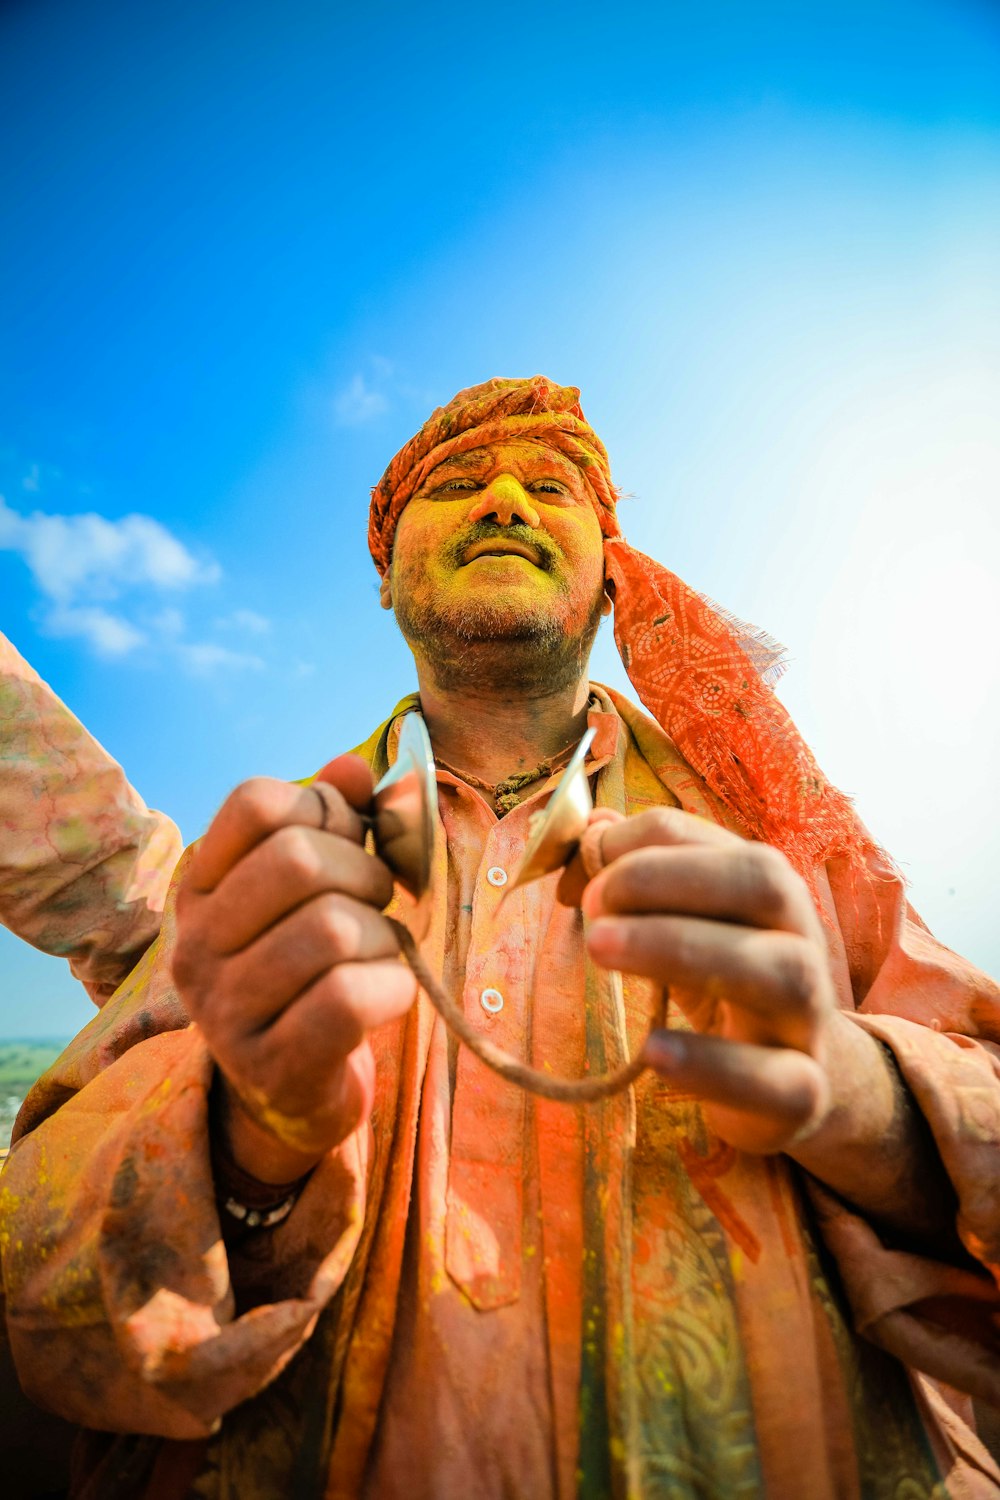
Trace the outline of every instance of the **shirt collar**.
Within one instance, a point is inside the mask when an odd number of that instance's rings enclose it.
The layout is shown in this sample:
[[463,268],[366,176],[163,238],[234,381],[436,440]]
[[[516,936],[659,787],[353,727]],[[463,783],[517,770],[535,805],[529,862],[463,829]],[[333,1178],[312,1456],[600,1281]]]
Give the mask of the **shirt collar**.
[[[595,729],[595,736],[587,756],[586,765],[588,775],[599,770],[611,761],[618,753],[624,726],[605,688],[601,684],[589,683],[590,695],[588,707],[588,727]],[[397,758],[399,737],[403,719],[408,712],[419,711],[419,697],[414,693],[400,704],[388,730],[386,744],[388,765],[392,766]],[[539,791],[549,788],[551,782],[562,774],[561,768],[539,785]],[[456,782],[454,777],[438,768],[437,775],[439,781]]]

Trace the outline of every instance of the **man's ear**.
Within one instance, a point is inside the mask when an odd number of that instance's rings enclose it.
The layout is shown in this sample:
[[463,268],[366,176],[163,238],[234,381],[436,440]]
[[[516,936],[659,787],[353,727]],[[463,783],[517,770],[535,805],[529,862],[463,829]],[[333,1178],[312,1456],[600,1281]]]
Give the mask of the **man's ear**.
[[610,595],[606,592],[602,601],[601,610],[602,617],[606,617],[610,615],[613,609],[613,601]]
[[380,603],[382,608],[386,610],[392,610],[393,606],[391,590],[390,572],[386,571],[381,580],[380,587]]

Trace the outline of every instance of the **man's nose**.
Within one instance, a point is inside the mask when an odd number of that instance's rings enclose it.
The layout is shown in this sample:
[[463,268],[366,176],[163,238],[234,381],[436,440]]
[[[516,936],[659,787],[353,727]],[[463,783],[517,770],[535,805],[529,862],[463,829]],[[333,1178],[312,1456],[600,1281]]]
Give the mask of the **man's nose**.
[[519,522],[531,528],[538,528],[541,524],[540,516],[531,503],[526,491],[514,475],[505,472],[493,479],[468,514],[468,521],[473,522],[493,516],[500,525],[510,525]]

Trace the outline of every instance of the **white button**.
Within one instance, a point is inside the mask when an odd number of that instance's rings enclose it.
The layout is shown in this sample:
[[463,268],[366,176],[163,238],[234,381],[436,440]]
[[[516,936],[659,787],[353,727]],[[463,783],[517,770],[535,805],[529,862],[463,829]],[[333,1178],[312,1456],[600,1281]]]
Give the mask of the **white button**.
[[508,877],[506,871],[500,867],[491,867],[487,872],[487,879],[489,883],[495,887],[502,887],[507,884]]
[[480,998],[483,1009],[492,1014],[496,1014],[503,1008],[504,1002],[502,994],[494,988],[487,988],[482,991]]

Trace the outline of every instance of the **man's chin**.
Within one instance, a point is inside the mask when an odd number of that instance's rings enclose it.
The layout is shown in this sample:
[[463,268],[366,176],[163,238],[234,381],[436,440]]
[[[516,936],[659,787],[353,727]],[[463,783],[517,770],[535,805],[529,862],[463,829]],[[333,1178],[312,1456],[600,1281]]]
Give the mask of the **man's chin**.
[[492,642],[549,642],[564,639],[567,633],[574,633],[572,625],[563,611],[548,609],[522,599],[478,598],[444,611],[438,616],[436,624],[440,633],[461,641],[486,645]]
[[405,586],[394,590],[394,607],[399,627],[415,655],[431,668],[439,684],[489,691],[538,691],[559,688],[582,674],[599,624],[603,590],[587,605],[571,593],[552,586],[554,581],[544,574],[544,582],[531,578],[514,584],[498,581],[491,587],[450,589],[447,583],[433,590],[407,590]]

